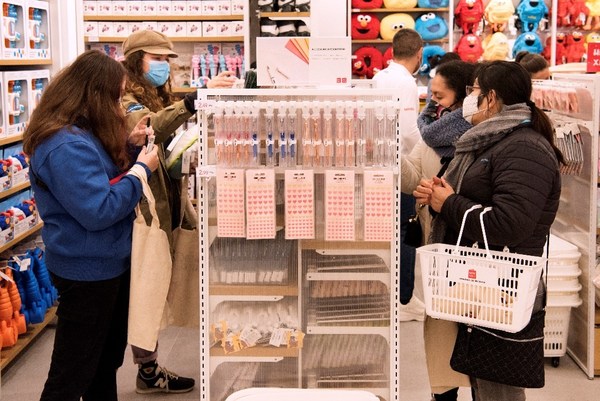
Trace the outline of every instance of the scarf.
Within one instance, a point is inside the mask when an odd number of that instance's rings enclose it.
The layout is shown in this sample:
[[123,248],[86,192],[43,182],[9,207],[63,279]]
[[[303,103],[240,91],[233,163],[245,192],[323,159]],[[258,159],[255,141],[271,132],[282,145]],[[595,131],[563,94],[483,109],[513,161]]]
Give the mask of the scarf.
[[425,143],[434,150],[439,157],[453,157],[455,149],[454,144],[459,137],[473,126],[465,120],[462,115],[462,107],[446,113],[439,118],[436,118],[437,104],[431,101],[419,117],[417,123],[422,138]]
[[[446,172],[445,177],[446,181],[454,188],[455,193],[460,193],[464,175],[479,154],[501,141],[519,125],[531,120],[531,109],[524,103],[520,103],[506,106],[499,113],[475,126],[462,135],[455,144],[455,155]],[[432,224],[432,228],[429,243],[439,243],[443,242],[447,229],[447,225],[444,219],[438,214]]]

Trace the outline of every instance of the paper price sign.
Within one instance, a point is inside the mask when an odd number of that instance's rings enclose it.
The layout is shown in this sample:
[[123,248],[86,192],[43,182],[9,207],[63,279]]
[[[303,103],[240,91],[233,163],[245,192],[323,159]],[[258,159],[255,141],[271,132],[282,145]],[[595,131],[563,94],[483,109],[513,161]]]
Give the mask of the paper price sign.
[[600,72],[600,43],[596,43],[590,42],[587,48],[587,72],[591,73],[592,72]]

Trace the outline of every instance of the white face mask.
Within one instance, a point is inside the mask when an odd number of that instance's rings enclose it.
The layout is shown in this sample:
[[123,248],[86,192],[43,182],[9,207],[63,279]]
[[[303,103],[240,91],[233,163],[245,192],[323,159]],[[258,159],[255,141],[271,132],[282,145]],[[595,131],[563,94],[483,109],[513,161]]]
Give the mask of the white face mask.
[[472,125],[472,120],[473,116],[488,109],[480,110],[478,108],[478,95],[470,95],[465,97],[463,101],[462,108],[462,114],[464,119]]

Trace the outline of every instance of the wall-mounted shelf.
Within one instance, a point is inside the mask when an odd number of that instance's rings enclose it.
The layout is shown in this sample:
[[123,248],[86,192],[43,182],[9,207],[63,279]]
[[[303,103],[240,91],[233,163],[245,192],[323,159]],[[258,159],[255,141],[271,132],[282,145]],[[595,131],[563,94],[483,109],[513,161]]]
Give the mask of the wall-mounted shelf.
[[254,295],[258,294],[266,296],[298,296],[298,288],[297,283],[293,283],[293,284],[281,286],[277,285],[236,285],[214,284],[210,284],[210,296],[225,295]]
[[52,59],[0,59],[0,66],[25,66],[46,65],[50,65],[53,63]]
[[393,13],[402,12],[406,13],[413,12],[417,13],[420,12],[446,12],[450,10],[447,6],[443,8],[386,8],[364,9],[359,9],[355,8],[351,10],[354,13],[361,13],[359,12],[368,13]]
[[[169,39],[173,42],[204,42],[202,43],[211,42],[244,42],[244,36],[224,37],[215,36],[213,37],[172,37]],[[124,41],[127,37],[115,37],[91,36],[85,36],[84,41],[89,43],[100,42],[116,42],[120,43]]]
[[[382,39],[378,38],[380,39],[353,39],[352,42],[354,44],[375,44],[373,45],[380,44],[392,44],[392,40],[386,40]],[[432,40],[425,41],[426,44],[433,43],[449,43],[449,39],[445,38],[442,39]]]
[[19,142],[23,140],[23,135],[21,134],[12,136],[8,137],[5,137],[0,139],[0,146],[8,145],[11,144]]
[[299,354],[299,348],[294,348],[266,346],[255,346],[257,347],[252,347],[228,354],[227,355],[222,347],[212,347],[210,350],[210,357],[227,357],[229,356],[234,357],[288,357],[297,358]]
[[4,191],[0,191],[0,200],[8,197],[12,195],[25,189],[30,188],[30,183],[31,182],[27,181],[20,184],[15,185],[12,187]]
[[21,241],[29,236],[34,234],[39,231],[42,227],[44,223],[38,223],[38,224],[29,230],[17,236],[12,240],[8,242],[1,246],[0,247],[0,253],[1,253],[11,248],[16,245]]
[[259,12],[258,14],[260,18],[281,19],[293,19],[310,17],[310,12]]
[[127,16],[119,15],[109,15],[105,16],[84,16],[83,21],[239,21],[243,20],[243,15],[204,15],[200,16],[188,15],[159,15],[154,16],[138,15],[140,16],[132,15]]

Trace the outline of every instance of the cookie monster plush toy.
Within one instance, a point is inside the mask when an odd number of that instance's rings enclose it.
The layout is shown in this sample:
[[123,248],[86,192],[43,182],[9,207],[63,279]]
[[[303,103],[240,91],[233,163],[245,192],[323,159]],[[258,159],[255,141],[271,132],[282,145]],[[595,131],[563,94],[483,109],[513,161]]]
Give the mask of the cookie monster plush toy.
[[420,35],[424,41],[435,40],[444,38],[448,33],[448,27],[445,20],[439,16],[434,13],[428,13],[422,15],[416,19],[415,25],[415,29]]
[[513,46],[512,53],[513,58],[521,51],[526,51],[530,53],[534,53],[538,54],[542,53],[543,49],[543,45],[541,40],[537,33],[533,32],[525,32],[518,36]]
[[422,59],[422,63],[419,69],[418,73],[422,75],[427,75],[431,70],[431,61],[436,58],[440,58],[447,53],[442,47],[434,45],[425,45],[423,48]]
[[537,31],[540,22],[545,15],[548,14],[548,8],[543,0],[521,0],[516,10],[519,18],[522,23],[522,32],[533,32]]

